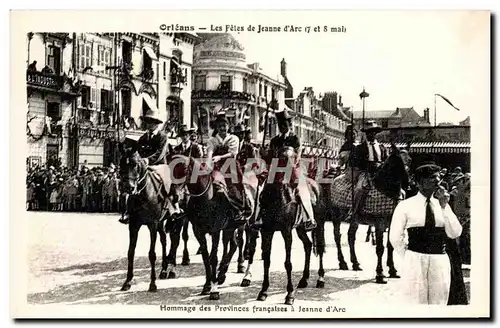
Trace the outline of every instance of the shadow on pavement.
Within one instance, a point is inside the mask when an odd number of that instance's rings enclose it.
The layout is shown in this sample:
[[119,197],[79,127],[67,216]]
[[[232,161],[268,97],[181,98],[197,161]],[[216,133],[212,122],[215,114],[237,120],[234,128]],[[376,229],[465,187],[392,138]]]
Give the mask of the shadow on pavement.
[[[255,300],[261,288],[262,280],[254,280],[249,287],[239,287],[243,274],[235,274],[235,265],[231,265],[228,275],[228,281],[220,289],[220,301],[210,301],[207,296],[200,296],[205,274],[203,263],[194,263],[187,267],[177,266],[176,271],[178,279],[157,280],[158,290],[155,294],[147,291],[150,280],[150,267],[148,257],[137,257],[135,263],[134,278],[131,291],[123,292],[119,290],[125,279],[127,262],[126,258],[104,263],[100,262],[82,265],[78,265],[52,270],[60,273],[65,272],[79,280],[84,276],[91,279],[84,281],[78,281],[57,287],[47,292],[28,294],[28,303],[37,304],[69,303],[84,304],[130,304],[135,305],[146,304],[150,305],[171,304],[230,304],[239,305]],[[357,288],[365,284],[370,283],[374,280],[355,280],[344,278],[325,277],[325,288],[320,289],[315,288],[317,276],[312,272],[312,277],[309,281],[309,287],[305,289],[297,289],[296,300],[319,301],[329,300],[328,295],[337,292]],[[268,291],[269,296],[286,293],[286,272],[270,272],[270,287]],[[302,274],[302,270],[293,272],[293,282],[297,286]],[[160,272],[159,262],[157,267],[157,276]]]

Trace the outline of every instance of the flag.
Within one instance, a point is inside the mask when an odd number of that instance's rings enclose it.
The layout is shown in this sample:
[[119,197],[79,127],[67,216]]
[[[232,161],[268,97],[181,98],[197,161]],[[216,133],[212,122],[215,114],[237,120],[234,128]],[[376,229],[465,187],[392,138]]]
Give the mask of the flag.
[[368,97],[369,97],[369,93],[368,93],[363,89],[362,93],[359,94],[361,95],[359,95],[361,99]]
[[451,101],[442,95],[440,94],[434,94],[440,97],[445,101],[451,106],[457,110],[458,112],[460,109],[454,106]]

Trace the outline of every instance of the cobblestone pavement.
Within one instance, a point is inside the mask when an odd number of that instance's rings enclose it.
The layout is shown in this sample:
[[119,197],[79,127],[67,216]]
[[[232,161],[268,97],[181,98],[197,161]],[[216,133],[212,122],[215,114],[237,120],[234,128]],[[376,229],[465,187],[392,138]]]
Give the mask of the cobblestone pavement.
[[[177,279],[157,280],[158,290],[155,294],[148,291],[150,267],[148,258],[149,238],[148,230],[145,226],[140,230],[135,263],[135,275],[131,290],[121,293],[120,288],[125,278],[127,265],[126,255],[128,244],[128,227],[117,222],[118,215],[68,213],[28,213],[29,232],[28,245],[28,304],[130,304],[134,305],[185,304],[263,304],[256,300],[263,279],[263,265],[260,254],[260,238],[257,245],[256,259],[253,266],[253,279],[249,287],[239,287],[244,274],[237,274],[236,256],[232,261],[225,284],[220,289],[221,297],[219,301],[210,301],[207,296],[199,296],[205,279],[201,255],[195,255],[198,245],[191,231],[188,246],[191,257],[191,266],[177,266]],[[333,239],[333,226],[328,222],[326,227],[327,252],[325,256],[325,289],[315,288],[317,276],[318,260],[313,254],[311,265],[311,275],[308,288],[297,290],[295,305],[316,303],[327,304],[334,302],[361,302],[370,304],[397,304],[399,300],[399,279],[391,280],[385,285],[374,284],[376,258],[374,246],[365,241],[367,226],[360,226],[357,238],[357,252],[363,271],[342,271],[338,269],[337,252]],[[283,304],[286,293],[286,273],[284,267],[284,245],[280,234],[275,234],[271,261],[269,297],[264,303],[271,304]],[[303,269],[304,255],[302,244],[294,232],[292,257],[294,285],[298,283]],[[346,233],[348,226],[342,226],[342,246],[345,259],[349,259]],[[157,275],[160,270],[161,249],[158,239],[157,248]],[[182,242],[178,252],[177,264],[181,262]],[[468,271],[464,271],[467,288],[469,289]],[[395,255],[396,268],[400,259]]]

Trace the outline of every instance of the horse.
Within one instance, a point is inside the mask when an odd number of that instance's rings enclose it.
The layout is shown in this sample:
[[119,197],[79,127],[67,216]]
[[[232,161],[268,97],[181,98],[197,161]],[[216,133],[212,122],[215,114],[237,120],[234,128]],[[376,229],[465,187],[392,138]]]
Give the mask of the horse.
[[[216,192],[214,185],[214,176],[207,172],[199,175],[193,180],[193,170],[199,170],[203,163],[198,159],[178,154],[172,157],[179,160],[173,167],[175,179],[185,179],[185,184],[189,198],[186,208],[185,213],[192,226],[194,234],[200,245],[206,276],[206,280],[201,293],[203,295],[209,295],[209,300],[217,300],[221,297],[218,288],[224,283],[230,262],[237,248],[236,231],[247,222],[239,219],[241,215],[240,211],[233,206],[223,192]],[[217,255],[221,232],[224,241],[229,243],[229,250],[222,258],[217,272],[218,259]],[[206,234],[211,235],[211,253],[208,253]]]
[[[156,272],[155,268],[156,256],[155,250],[157,234],[160,234],[160,241],[162,245],[162,268],[159,278],[165,280],[168,276],[168,261],[166,253],[166,232],[165,232],[162,219],[166,217],[169,206],[171,206],[170,200],[167,196],[168,186],[169,182],[165,183],[165,181],[161,179],[159,174],[144,162],[134,147],[128,148],[122,147],[119,169],[122,183],[122,192],[128,195],[127,206],[129,214],[129,221],[128,225],[129,231],[128,263],[127,276],[121,290],[126,291],[131,288],[131,282],[133,278],[133,265],[139,230],[143,225],[147,226],[150,232],[150,246],[148,255],[151,267],[151,280],[148,291],[153,292],[157,292],[156,279]],[[164,177],[169,175],[167,165],[162,165],[163,174],[160,176]]]
[[[307,281],[309,277],[310,258],[313,244],[310,240],[302,224],[297,224],[299,205],[296,199],[292,184],[286,181],[275,181],[272,183],[266,182],[263,187],[261,197],[259,201],[260,206],[260,210],[259,214],[262,221],[261,234],[262,241],[261,242],[262,256],[264,264],[264,277],[261,289],[256,300],[263,301],[267,299],[267,291],[270,285],[269,278],[269,274],[273,236],[276,231],[280,231],[284,240],[286,256],[284,265],[287,273],[287,293],[284,304],[293,305],[295,298],[295,292],[292,280],[292,264],[291,260],[292,232],[295,227],[300,240],[303,242],[306,257],[303,275],[299,283],[298,288],[303,288],[307,286]],[[320,190],[318,184],[314,180],[307,178],[307,184],[315,205],[319,196]],[[292,150],[287,147],[279,151],[279,158],[284,159],[291,160],[294,155]],[[322,277],[322,262],[320,257],[320,277]],[[321,283],[319,283],[318,287],[321,287]]]
[[[375,227],[375,239],[377,260],[376,275],[376,283],[383,284],[387,283],[383,274],[382,257],[384,252],[383,237],[384,232],[389,228],[393,212],[400,197],[401,188],[407,188],[409,180],[407,168],[411,159],[406,151],[400,151],[395,145],[391,144],[391,153],[375,174],[372,187],[367,194],[365,201],[357,217],[349,222],[348,239],[352,269],[357,272],[362,270],[355,251],[355,244],[356,234],[359,224],[367,224]],[[344,220],[349,209],[352,205],[352,195],[354,182],[352,170],[335,178],[332,183],[324,186],[324,191],[327,195],[327,217],[331,218],[334,228],[334,236],[340,270],[349,270],[341,249],[341,242],[340,225]],[[387,263],[390,278],[399,278],[393,259],[393,246],[387,241],[388,256]]]

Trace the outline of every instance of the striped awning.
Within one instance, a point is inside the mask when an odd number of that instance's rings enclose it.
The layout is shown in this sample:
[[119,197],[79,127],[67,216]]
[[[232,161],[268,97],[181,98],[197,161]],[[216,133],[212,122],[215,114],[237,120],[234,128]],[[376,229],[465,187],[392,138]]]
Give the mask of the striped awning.
[[[418,142],[416,143],[411,143],[410,148],[410,152],[415,153],[470,153],[470,142]],[[403,149],[407,148],[407,143],[395,143],[396,147]],[[390,143],[384,143],[385,148],[391,148]]]

